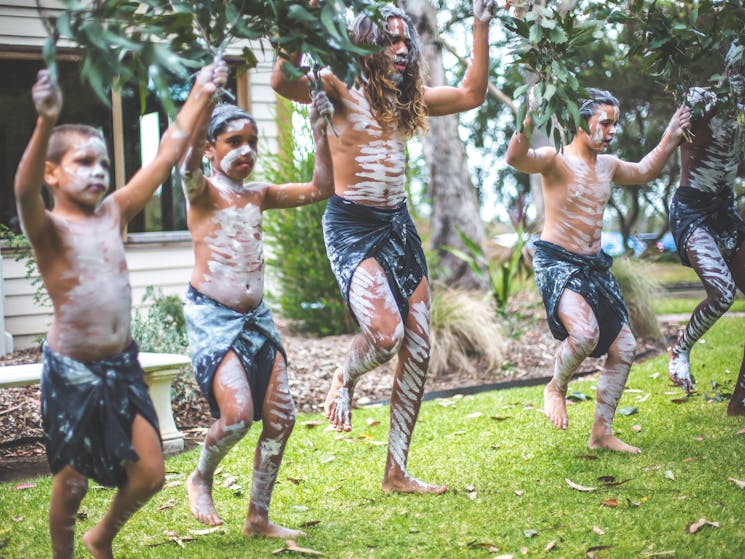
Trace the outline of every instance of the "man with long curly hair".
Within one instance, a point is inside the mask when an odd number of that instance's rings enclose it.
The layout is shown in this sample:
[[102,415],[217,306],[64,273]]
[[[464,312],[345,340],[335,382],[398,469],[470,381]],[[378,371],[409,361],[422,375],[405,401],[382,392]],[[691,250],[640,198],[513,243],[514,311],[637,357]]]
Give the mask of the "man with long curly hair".
[[[421,241],[406,208],[405,143],[418,129],[427,129],[427,117],[451,114],[478,107],[485,99],[488,76],[488,25],[497,9],[495,0],[474,0],[473,58],[459,87],[427,87],[422,83],[420,42],[415,27],[405,12],[388,4],[383,10],[380,24],[363,14],[356,18],[350,36],[359,45],[380,47],[380,51],[362,58],[362,75],[351,89],[329,71],[321,71],[319,81],[334,105],[333,125],[339,137],[330,141],[336,189],[322,221],[328,255],[339,286],[360,329],[342,366],[335,372],[323,412],[337,431],[350,431],[353,390],[361,375],[398,355],[390,403],[391,423],[386,467],[382,487],[385,492],[420,493],[444,493],[448,486],[429,484],[409,476],[406,466],[413,430],[421,403],[429,360],[430,289]],[[280,94],[297,102],[310,103],[308,77],[292,81],[283,76],[280,58],[272,77],[272,87]],[[300,56],[291,54],[290,61],[297,63]]]

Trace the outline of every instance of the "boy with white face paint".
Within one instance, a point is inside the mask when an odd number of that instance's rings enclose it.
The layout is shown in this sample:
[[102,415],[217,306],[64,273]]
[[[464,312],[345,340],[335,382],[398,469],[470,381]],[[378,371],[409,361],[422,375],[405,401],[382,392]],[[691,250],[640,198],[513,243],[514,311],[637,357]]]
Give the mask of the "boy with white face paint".
[[[87,490],[87,478],[119,489],[104,517],[82,537],[86,549],[96,558],[113,558],[112,541],[125,522],[161,488],[164,478],[164,464],[156,414],[144,381],[130,327],[131,293],[122,237],[128,222],[143,209],[155,191],[166,179],[188,145],[189,137],[201,113],[206,113],[212,94],[223,86],[228,75],[221,63],[205,67],[199,74],[189,96],[173,125],[165,132],[155,159],[136,173],[127,185],[106,197],[109,186],[109,161],[105,140],[96,129],[83,125],[56,125],[62,106],[61,92],[44,69],[31,90],[38,115],[36,127],[16,173],[15,192],[22,228],[31,243],[37,265],[54,307],[54,317],[43,348],[43,371],[41,381],[41,403],[48,459],[54,477],[49,516],[52,551],[54,558],[73,558],[76,513]],[[47,211],[40,192],[44,182],[53,196],[54,208]]]
[[[229,104],[216,105],[211,115],[207,114],[192,136],[191,147],[182,164],[182,176],[188,204],[187,216],[195,253],[195,263],[184,308],[195,375],[216,420],[208,431],[198,463],[186,484],[191,512],[197,520],[210,526],[223,523],[214,506],[212,491],[214,472],[224,456],[247,432],[253,421],[262,420],[262,430],[255,453],[252,489],[243,534],[294,539],[305,534],[269,522],[269,504],[286,443],[295,423],[295,410],[288,382],[285,354],[270,312],[263,302],[264,263],[262,233],[262,211],[269,209],[297,207],[328,198],[333,193],[333,179],[324,118],[330,118],[333,108],[324,93],[315,96],[310,116],[316,148],[313,182],[276,185],[245,181],[253,170],[258,154],[258,132],[255,120],[239,107]],[[211,171],[209,178],[202,174],[201,166],[203,154],[209,160]]]
[[[557,353],[553,378],[544,390],[544,412],[558,429],[568,428],[565,394],[571,377],[586,357],[608,354],[598,382],[595,418],[588,443],[590,449],[605,448],[616,451],[639,453],[639,449],[613,437],[611,425],[635,353],[635,341],[628,324],[626,308],[617,283],[609,270],[613,259],[601,250],[602,217],[610,196],[611,183],[622,185],[641,185],[657,177],[680,141],[684,129],[689,126],[690,111],[682,106],[675,112],[659,144],[638,163],[627,162],[605,153],[614,135],[619,116],[618,100],[606,91],[588,89],[590,98],[581,103],[580,115],[587,120],[589,133],[580,128],[570,143],[559,153],[551,145],[532,150],[524,132],[513,135],[508,147],[507,162],[519,171],[541,174],[545,208],[545,225],[536,247],[534,262],[536,281],[542,294],[551,332],[561,343]],[[532,129],[532,120],[527,116],[523,127]]]
[[[350,35],[355,44],[381,47],[379,52],[360,59],[363,75],[351,89],[329,71],[321,71],[320,82],[335,106],[333,125],[340,138],[330,143],[334,167],[335,194],[330,200],[323,222],[327,253],[339,286],[360,329],[342,366],[336,371],[324,406],[324,414],[337,431],[350,431],[354,388],[361,375],[398,356],[391,397],[391,424],[387,459],[382,487],[385,492],[420,493],[444,493],[448,486],[425,483],[409,475],[407,468],[408,453],[423,394],[430,353],[429,331],[430,295],[426,263],[418,234],[406,208],[405,142],[418,130],[427,128],[427,116],[447,115],[475,108],[485,100],[488,75],[488,27],[497,8],[495,0],[476,0],[473,5],[473,58],[459,87],[425,87],[423,81],[418,33],[407,13],[389,4],[382,9],[382,26],[362,13],[353,24]],[[299,102],[309,102],[307,77],[292,82],[283,75],[279,59],[272,77],[272,86],[279,94]],[[297,65],[300,56],[296,54],[287,57]]]
[[[670,205],[670,226],[682,264],[693,267],[706,289],[706,297],[694,310],[689,321],[677,340],[670,349],[669,378],[688,393],[694,390],[689,358],[691,348],[732,305],[737,289],[745,290],[745,224],[735,208],[733,191],[739,163],[745,149],[745,55],[745,47],[734,41],[725,58],[725,73],[729,86],[729,95],[720,103],[715,93],[707,88],[693,88],[688,92],[687,103],[697,109],[693,120],[691,141],[681,145],[681,181]],[[745,415],[745,360],[744,356],[736,385],[727,410],[728,415]]]

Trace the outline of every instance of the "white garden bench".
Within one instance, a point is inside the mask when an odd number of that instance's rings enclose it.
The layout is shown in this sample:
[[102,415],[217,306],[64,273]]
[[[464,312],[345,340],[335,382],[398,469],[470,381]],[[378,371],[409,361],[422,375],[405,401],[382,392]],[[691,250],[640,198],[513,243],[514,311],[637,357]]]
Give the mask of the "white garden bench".
[[[184,446],[183,434],[177,429],[172,413],[171,400],[171,386],[181,368],[192,363],[188,357],[177,354],[140,352],[139,361],[144,371],[144,379],[148,387],[150,396],[153,402],[159,423],[164,452],[171,453],[183,450]],[[42,363],[12,365],[0,367],[0,388],[31,386],[39,383],[42,370]]]

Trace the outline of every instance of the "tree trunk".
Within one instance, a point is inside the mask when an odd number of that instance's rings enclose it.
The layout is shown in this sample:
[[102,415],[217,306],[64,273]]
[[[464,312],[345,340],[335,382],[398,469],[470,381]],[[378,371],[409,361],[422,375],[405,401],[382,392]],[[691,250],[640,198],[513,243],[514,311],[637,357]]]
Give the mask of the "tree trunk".
[[[458,134],[458,119],[457,114],[430,118],[430,132],[423,137],[423,149],[429,172],[429,187],[432,203],[431,230],[431,245],[438,253],[440,267],[443,273],[443,279],[448,285],[466,288],[485,287],[465,262],[441,247],[446,246],[465,248],[459,237],[458,229],[481,246],[484,240],[484,231],[477,192],[472,183],[466,160],[465,147]],[[446,85],[444,65],[442,59],[442,49],[437,32],[436,19],[437,9],[427,0],[407,0],[404,7],[412,19],[420,35],[422,55],[430,74],[425,79],[427,86]]]

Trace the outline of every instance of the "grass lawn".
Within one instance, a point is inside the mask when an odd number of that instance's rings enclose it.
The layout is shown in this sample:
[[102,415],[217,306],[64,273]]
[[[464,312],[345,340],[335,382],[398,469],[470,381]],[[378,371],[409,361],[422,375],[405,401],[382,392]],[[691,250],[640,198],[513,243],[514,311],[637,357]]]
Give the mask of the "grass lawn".
[[[643,454],[634,456],[587,450],[586,443],[594,407],[590,399],[569,406],[570,429],[558,432],[538,410],[542,405],[542,387],[514,389],[424,403],[410,458],[410,472],[428,481],[449,484],[450,492],[441,496],[385,495],[379,490],[386,450],[388,408],[383,407],[355,410],[352,435],[342,436],[313,423],[321,416],[300,416],[287,450],[272,504],[272,520],[289,527],[302,527],[309,535],[297,543],[332,558],[590,557],[617,558],[660,557],[693,558],[745,558],[745,493],[733,480],[745,479],[745,418],[725,417],[726,403],[743,355],[744,318],[723,318],[691,353],[699,391],[687,399],[666,380],[666,358],[661,356],[634,367],[621,402],[615,425],[619,437],[642,448]],[[241,533],[248,496],[253,450],[257,428],[227,456],[215,489],[216,503],[226,523],[222,530],[207,534],[191,532],[203,528],[189,514],[182,482],[197,460],[196,450],[168,459],[169,485],[127,524],[114,546],[117,558],[204,558],[269,557],[286,543],[274,540],[244,538]],[[0,557],[33,559],[50,555],[46,523],[50,478],[37,478],[27,487],[13,483],[0,486]],[[84,501],[78,535],[101,517],[113,492],[92,488]],[[595,379],[572,382],[570,391],[593,397]],[[701,518],[709,522],[691,533],[687,527]],[[76,557],[87,556],[78,540]],[[276,556],[303,556],[289,551]],[[588,490],[572,488],[566,480]]]
[[[653,309],[656,315],[669,314],[690,314],[701,301],[700,299],[676,298],[663,297],[653,301]],[[741,312],[745,311],[745,298],[738,296],[734,301],[728,312]]]

